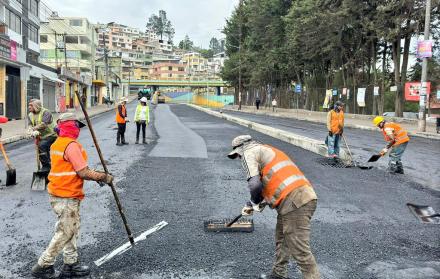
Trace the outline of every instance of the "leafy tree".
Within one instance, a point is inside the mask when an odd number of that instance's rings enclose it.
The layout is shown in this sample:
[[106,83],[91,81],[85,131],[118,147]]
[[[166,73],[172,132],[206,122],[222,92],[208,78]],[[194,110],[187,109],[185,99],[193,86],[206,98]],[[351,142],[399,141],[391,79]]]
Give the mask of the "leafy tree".
[[159,10],[159,14],[157,15],[155,14],[151,15],[149,19],[147,24],[147,28],[153,31],[158,35],[159,35],[161,40],[163,40],[163,36],[167,34],[169,41],[172,41],[173,35],[174,37],[175,32],[170,20],[167,19],[167,15],[165,10]]
[[192,50],[194,46],[194,44],[190,39],[188,35],[186,35],[184,39],[185,40],[180,41],[179,45],[177,46],[181,49],[186,50]]
[[218,53],[222,51],[220,43],[217,38],[213,37],[213,39],[212,37],[209,44],[209,48],[214,54],[217,53]]

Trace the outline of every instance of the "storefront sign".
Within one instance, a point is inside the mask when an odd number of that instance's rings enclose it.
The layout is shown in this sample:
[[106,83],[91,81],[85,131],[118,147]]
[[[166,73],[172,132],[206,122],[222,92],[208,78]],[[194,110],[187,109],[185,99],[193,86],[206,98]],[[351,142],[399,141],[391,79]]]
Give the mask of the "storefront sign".
[[17,59],[17,43],[15,41],[11,41],[10,44],[10,59],[14,61],[18,60]]
[[366,88],[358,88],[357,97],[357,102],[359,107],[365,107],[365,98]]
[[417,58],[428,58],[432,57],[432,40],[427,40],[425,41],[418,41],[417,50]]
[[429,97],[431,84],[430,82],[426,82],[424,87],[422,89],[422,83],[420,82],[407,82],[405,85],[405,100],[410,101],[419,101],[420,99],[420,95],[428,95]]
[[9,38],[7,37],[0,36],[0,56],[9,59],[11,56],[11,42]]

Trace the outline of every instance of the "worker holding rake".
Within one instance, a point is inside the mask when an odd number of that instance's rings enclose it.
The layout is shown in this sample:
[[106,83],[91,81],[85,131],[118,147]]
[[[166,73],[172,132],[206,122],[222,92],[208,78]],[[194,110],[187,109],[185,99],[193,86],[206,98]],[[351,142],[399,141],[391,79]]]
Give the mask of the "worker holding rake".
[[87,276],[90,272],[89,267],[81,265],[79,262],[77,250],[77,239],[79,234],[80,222],[80,217],[79,210],[81,201],[84,197],[83,186],[84,180],[90,180],[108,184],[113,182],[113,178],[111,175],[89,169],[87,163],[87,154],[81,145],[77,140],[81,127],[86,125],[79,121],[73,113],[65,113],[60,116],[56,130],[58,137],[51,147],[50,153],[52,165],[50,170],[48,190],[50,197],[50,204],[58,218],[55,228],[55,233],[49,245],[40,257],[37,264],[32,269],[31,274],[36,278],[57,278],[58,274],[55,271],[54,266],[55,260],[58,254],[63,250],[64,262],[62,267],[61,276],[74,277]]
[[320,279],[318,268],[310,247],[310,231],[311,219],[316,209],[317,203],[317,197],[311,184],[300,170],[285,153],[271,146],[260,143],[252,139],[251,135],[243,135],[235,138],[232,142],[233,151],[227,155],[230,159],[241,158],[243,167],[247,173],[248,184],[251,195],[251,201],[241,210],[244,216],[252,215],[254,211],[262,212],[266,203],[278,213],[275,237],[276,243],[276,259],[269,279],[280,279],[287,278],[288,273],[287,266],[291,257],[295,259],[305,279]]

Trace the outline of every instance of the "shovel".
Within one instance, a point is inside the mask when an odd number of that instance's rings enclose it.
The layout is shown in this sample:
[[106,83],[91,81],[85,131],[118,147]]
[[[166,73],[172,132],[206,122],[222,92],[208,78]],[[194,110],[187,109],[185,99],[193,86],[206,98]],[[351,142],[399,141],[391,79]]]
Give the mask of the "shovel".
[[43,172],[39,170],[41,169],[39,158],[39,149],[38,147],[39,139],[36,139],[35,143],[36,153],[37,167],[37,171],[33,173],[32,183],[31,184],[31,190],[38,191],[44,191],[46,188],[47,172]]
[[370,169],[373,167],[371,166],[364,166],[358,165],[354,159],[348,144],[344,135],[342,133],[342,137],[345,144],[349,153],[351,160],[355,167],[359,167],[358,168],[366,170],[366,169]]
[[377,161],[382,157],[384,156],[380,154],[374,154],[376,155],[372,155],[370,159],[369,158],[368,162],[375,162]]
[[8,168],[6,172],[6,186],[16,185],[16,169],[12,167],[12,166],[6,153],[2,142],[0,142],[0,145],[1,151],[5,160],[7,168]]

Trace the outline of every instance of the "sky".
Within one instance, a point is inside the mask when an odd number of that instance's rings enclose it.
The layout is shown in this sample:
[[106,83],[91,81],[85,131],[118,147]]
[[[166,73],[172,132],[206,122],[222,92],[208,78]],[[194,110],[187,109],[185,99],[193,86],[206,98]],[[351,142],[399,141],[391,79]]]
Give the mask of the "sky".
[[175,29],[174,43],[178,44],[187,33],[196,46],[207,48],[209,47],[209,42],[212,37],[223,38],[220,29],[224,27],[226,19],[230,17],[231,14],[239,0],[110,0],[42,0],[52,10],[58,12],[59,16],[83,16],[88,18],[91,23],[102,23],[115,22],[129,26],[139,28],[144,32],[147,21],[151,14],[158,14],[158,10],[165,10]]

